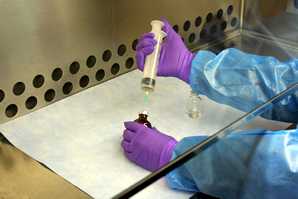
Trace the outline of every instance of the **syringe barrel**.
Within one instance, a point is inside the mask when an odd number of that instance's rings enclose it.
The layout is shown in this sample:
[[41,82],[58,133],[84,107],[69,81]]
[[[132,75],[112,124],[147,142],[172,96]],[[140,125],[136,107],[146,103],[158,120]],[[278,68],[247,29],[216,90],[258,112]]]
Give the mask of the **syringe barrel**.
[[157,44],[156,44],[152,53],[146,57],[145,62],[143,74],[143,78],[141,84],[142,89],[146,91],[147,92],[151,92],[154,90],[155,84],[155,80],[158,68],[161,46],[163,39],[166,35],[166,33],[162,31],[162,27],[164,26],[164,22],[157,20],[153,20],[151,23],[152,29],[151,31],[154,35],[154,39],[156,40]]

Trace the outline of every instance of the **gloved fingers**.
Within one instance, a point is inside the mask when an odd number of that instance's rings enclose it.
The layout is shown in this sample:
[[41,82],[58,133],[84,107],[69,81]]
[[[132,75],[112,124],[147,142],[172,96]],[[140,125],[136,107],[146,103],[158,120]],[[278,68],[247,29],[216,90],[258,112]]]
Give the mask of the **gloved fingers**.
[[[157,76],[169,76],[167,75],[168,67],[160,67],[161,63],[162,65],[161,61],[160,61],[159,66],[157,72]],[[161,49],[160,53],[160,57],[159,60],[163,60],[165,59],[166,52],[166,48],[163,43]]]
[[145,62],[145,57],[153,52],[154,48],[154,46],[150,45],[148,47],[147,45],[144,49],[143,47],[142,49],[137,51],[136,54],[137,65],[140,70],[143,70]]
[[139,50],[138,48],[136,54],[137,65],[140,70],[143,71],[145,62],[145,57],[153,52],[154,48],[154,46],[156,43],[155,39],[152,43],[152,41],[148,41],[148,43],[139,46]]
[[136,55],[137,67],[142,71],[143,71],[145,62],[145,57],[144,53],[140,51],[141,52],[137,52]]
[[147,46],[138,51],[137,53],[143,53],[144,55],[145,56],[146,56],[152,53],[154,49],[154,46],[150,45],[148,46]]
[[131,131],[126,129],[123,134],[123,139],[128,142],[132,142],[130,141],[134,138],[135,134],[135,133]]
[[126,153],[132,153],[132,144],[131,143],[124,140],[122,140],[121,145],[123,149]]
[[159,132],[157,128],[156,127],[152,127],[153,130]]
[[147,47],[151,47],[153,49],[156,44],[157,44],[156,40],[152,38],[151,40],[150,38],[148,39],[139,40],[141,41],[137,44],[136,49],[138,51],[142,50]]
[[126,152],[124,153],[127,158],[132,161],[135,162],[134,160],[134,156],[133,153],[129,152]]
[[156,128],[154,127],[151,128],[156,132],[154,133],[164,134],[162,135],[167,135],[167,134],[160,131]]
[[172,27],[168,21],[165,17],[161,17],[161,21],[165,24],[164,25],[162,29],[165,33],[169,34],[172,28]]
[[139,39],[139,41],[141,41],[146,38],[150,38],[153,39],[154,38],[154,34],[150,32],[146,33],[144,33]]
[[180,35],[176,33],[176,32],[171,25],[165,18],[161,18],[161,19],[163,22],[164,23],[163,30],[167,35],[165,38],[164,42],[163,43],[164,46],[166,44],[168,40],[170,40],[174,37],[179,37],[181,39]]
[[124,122],[124,124],[125,128],[131,131],[135,132],[142,128],[144,128],[144,125],[140,124],[136,122],[132,122],[130,121],[128,122]]

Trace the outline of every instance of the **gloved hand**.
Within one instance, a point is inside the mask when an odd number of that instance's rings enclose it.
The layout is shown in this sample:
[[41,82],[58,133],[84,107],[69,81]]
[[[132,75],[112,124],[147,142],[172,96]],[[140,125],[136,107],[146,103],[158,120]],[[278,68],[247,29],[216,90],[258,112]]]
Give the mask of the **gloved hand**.
[[177,142],[174,138],[166,135],[162,133],[155,129],[148,128],[142,124],[135,122],[125,122],[124,124],[126,129],[124,130],[122,143],[121,144],[125,154],[128,159],[140,166],[150,171],[154,171],[160,168],[169,162],[171,158],[174,148]]
[[[164,41],[161,48],[160,57],[157,75],[162,76],[167,76],[176,77],[188,83],[189,83],[189,78],[191,66],[191,63],[195,55],[189,51],[183,42],[180,36],[174,30],[167,20],[162,20],[164,23],[163,31],[168,34]],[[137,65],[139,69],[143,71],[146,56],[152,53],[156,44],[156,40],[154,40],[154,33],[145,33],[139,40],[138,44],[136,48],[136,55]]]

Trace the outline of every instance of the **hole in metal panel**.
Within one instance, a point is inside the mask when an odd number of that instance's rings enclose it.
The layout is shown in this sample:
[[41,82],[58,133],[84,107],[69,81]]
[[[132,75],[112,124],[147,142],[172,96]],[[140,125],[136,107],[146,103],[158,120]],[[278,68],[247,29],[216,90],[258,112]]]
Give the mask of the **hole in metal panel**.
[[83,88],[87,86],[88,86],[89,82],[89,77],[87,75],[83,75],[85,76],[82,76],[79,83],[81,88]]
[[131,57],[130,57],[126,60],[125,65],[127,69],[133,68],[132,67],[134,63],[134,59]]
[[93,55],[92,55],[88,57],[86,63],[86,64],[88,68],[92,68],[96,63],[96,57]]
[[28,98],[25,103],[26,108],[30,110],[34,108],[37,104],[37,98],[34,96],[32,96]]
[[73,88],[73,84],[70,82],[66,82],[63,87],[63,92],[65,95],[70,94]]
[[95,77],[97,81],[100,81],[104,79],[105,75],[105,71],[103,69],[99,69],[96,73],[96,76]]
[[25,84],[22,82],[18,82],[14,85],[13,89],[13,93],[18,96],[23,94],[25,90]]
[[5,92],[4,91],[0,89],[0,102],[2,102],[4,100],[5,96]]
[[219,9],[217,13],[217,17],[218,19],[222,18],[223,14],[223,10],[221,9]]
[[230,15],[233,13],[234,8],[231,4],[227,9],[227,14]]
[[33,85],[35,88],[39,88],[42,87],[45,81],[45,79],[43,75],[39,74],[40,75],[36,75],[33,80]]
[[220,26],[222,28],[220,29],[224,31],[227,27],[227,22],[225,21],[223,22],[222,22]]
[[105,50],[102,56],[103,61],[107,62],[111,59],[112,53],[110,50]]
[[191,26],[191,22],[189,20],[185,21],[185,22],[183,26],[184,31],[188,31],[189,30]]
[[55,95],[55,90],[53,89],[49,89],[45,92],[44,97],[45,101],[50,102],[54,99],[56,94]]
[[135,52],[136,51],[136,47],[138,43],[138,39],[135,39],[132,43],[132,48]]
[[208,13],[207,18],[206,16],[206,21],[207,23],[211,22],[213,18],[213,14],[212,13]]
[[231,26],[234,27],[236,26],[238,22],[236,17],[234,17],[231,21]]
[[75,74],[79,72],[80,68],[80,66],[79,62],[76,61],[74,62],[69,66],[69,70],[71,74]]
[[177,24],[173,26],[173,28],[177,34],[179,31],[179,26]]
[[193,43],[196,37],[195,33],[191,33],[188,39],[189,43]]
[[126,50],[126,46],[123,44],[122,44],[118,47],[118,51],[117,52],[119,56],[123,56],[125,54]]
[[111,69],[111,73],[114,75],[116,75],[120,70],[120,65],[117,63],[116,63],[112,65]]
[[18,110],[18,109],[17,105],[13,104],[11,104],[7,106],[5,112],[5,113],[8,118],[12,118],[13,117],[17,114]]
[[198,27],[200,26],[202,22],[202,19],[199,15],[195,20],[195,26]]
[[63,72],[61,68],[55,68],[52,73],[52,79],[55,81],[59,81],[61,78],[63,74]]

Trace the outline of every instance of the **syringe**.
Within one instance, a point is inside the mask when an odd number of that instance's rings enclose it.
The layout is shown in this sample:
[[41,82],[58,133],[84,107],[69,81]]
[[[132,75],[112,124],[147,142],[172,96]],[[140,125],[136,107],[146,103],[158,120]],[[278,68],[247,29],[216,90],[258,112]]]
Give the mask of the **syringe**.
[[153,20],[151,23],[152,28],[151,33],[155,34],[154,35],[154,39],[156,40],[157,44],[156,44],[153,52],[149,55],[146,58],[144,67],[143,78],[141,82],[141,88],[145,91],[145,95],[148,96],[151,91],[152,93],[155,87],[157,70],[159,62],[159,58],[160,54],[161,46],[163,39],[166,35],[166,33],[162,31],[162,27],[164,26],[164,22],[157,20]]

